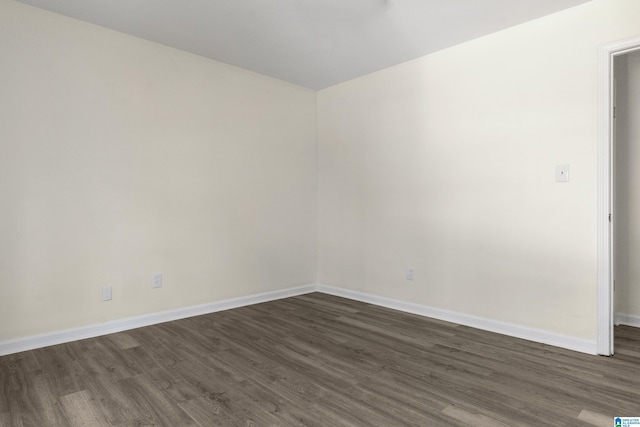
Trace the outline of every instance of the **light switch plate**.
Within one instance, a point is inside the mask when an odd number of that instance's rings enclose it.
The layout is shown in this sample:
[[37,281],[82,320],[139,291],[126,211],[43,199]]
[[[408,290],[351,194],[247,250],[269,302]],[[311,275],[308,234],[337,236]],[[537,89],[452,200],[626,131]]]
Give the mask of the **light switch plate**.
[[556,168],[556,172],[555,174],[556,178],[556,182],[569,182],[569,177],[570,171],[569,166],[570,165],[567,164],[563,165],[557,165]]

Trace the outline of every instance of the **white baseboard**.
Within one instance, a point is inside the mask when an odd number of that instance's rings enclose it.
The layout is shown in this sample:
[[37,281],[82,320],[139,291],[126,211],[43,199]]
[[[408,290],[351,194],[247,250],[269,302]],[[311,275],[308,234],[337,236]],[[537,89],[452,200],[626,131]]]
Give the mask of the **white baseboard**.
[[389,308],[458,324],[484,330],[541,343],[589,354],[597,355],[597,342],[554,333],[547,331],[470,315],[392,299],[362,292],[333,287],[320,284],[316,289],[320,292]]
[[[316,291],[419,315],[515,337],[590,354],[597,354],[597,342],[572,337],[541,330],[417,304],[388,298],[372,294],[319,284],[302,286],[231,299],[205,304],[123,319],[93,325],[8,341],[0,342],[0,356],[34,349],[128,330],[160,323],[192,317],[309,293]],[[621,315],[616,319],[617,323],[640,327],[640,317]]]
[[0,342],[0,356],[73,341],[90,338],[170,321],[227,310],[250,305],[309,293],[318,290],[314,284],[263,293],[194,306],[122,319],[109,322],[71,329],[13,340]]
[[640,327],[640,316],[631,315],[627,314],[621,314],[617,313],[615,317],[615,324],[618,325],[623,325],[635,327]]

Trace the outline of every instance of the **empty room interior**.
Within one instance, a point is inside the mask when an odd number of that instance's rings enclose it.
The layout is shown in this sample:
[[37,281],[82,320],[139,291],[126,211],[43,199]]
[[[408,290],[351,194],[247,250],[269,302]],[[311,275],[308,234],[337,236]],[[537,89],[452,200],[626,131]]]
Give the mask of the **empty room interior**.
[[[640,416],[640,0],[456,0],[198,1],[0,0],[0,426],[437,426],[614,426],[614,418]],[[616,51],[609,68],[601,66],[605,53]],[[606,48],[620,42],[626,50]]]

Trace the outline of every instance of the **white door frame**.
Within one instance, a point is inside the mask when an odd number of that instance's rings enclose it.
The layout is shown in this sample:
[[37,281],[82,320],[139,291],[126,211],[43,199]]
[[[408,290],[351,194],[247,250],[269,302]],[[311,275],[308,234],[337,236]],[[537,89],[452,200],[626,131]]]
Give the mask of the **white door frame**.
[[598,327],[597,348],[598,354],[609,356],[614,352],[613,338],[614,312],[613,276],[614,272],[613,234],[612,229],[613,208],[612,204],[613,198],[614,173],[613,168],[613,94],[614,58],[640,49],[640,36],[607,44],[600,47],[598,61],[598,179],[597,243],[598,299]]

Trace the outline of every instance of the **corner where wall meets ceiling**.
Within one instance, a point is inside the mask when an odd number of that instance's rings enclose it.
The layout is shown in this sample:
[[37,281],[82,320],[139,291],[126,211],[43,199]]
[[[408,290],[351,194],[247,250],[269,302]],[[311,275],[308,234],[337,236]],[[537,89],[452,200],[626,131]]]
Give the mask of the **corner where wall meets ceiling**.
[[491,0],[332,0],[316,1],[282,0],[271,2],[258,2],[250,0],[192,0],[188,2],[145,0],[133,1],[123,0],[20,0],[24,3],[199,55],[299,85],[318,90],[382,69],[494,32],[584,3],[591,0]]

